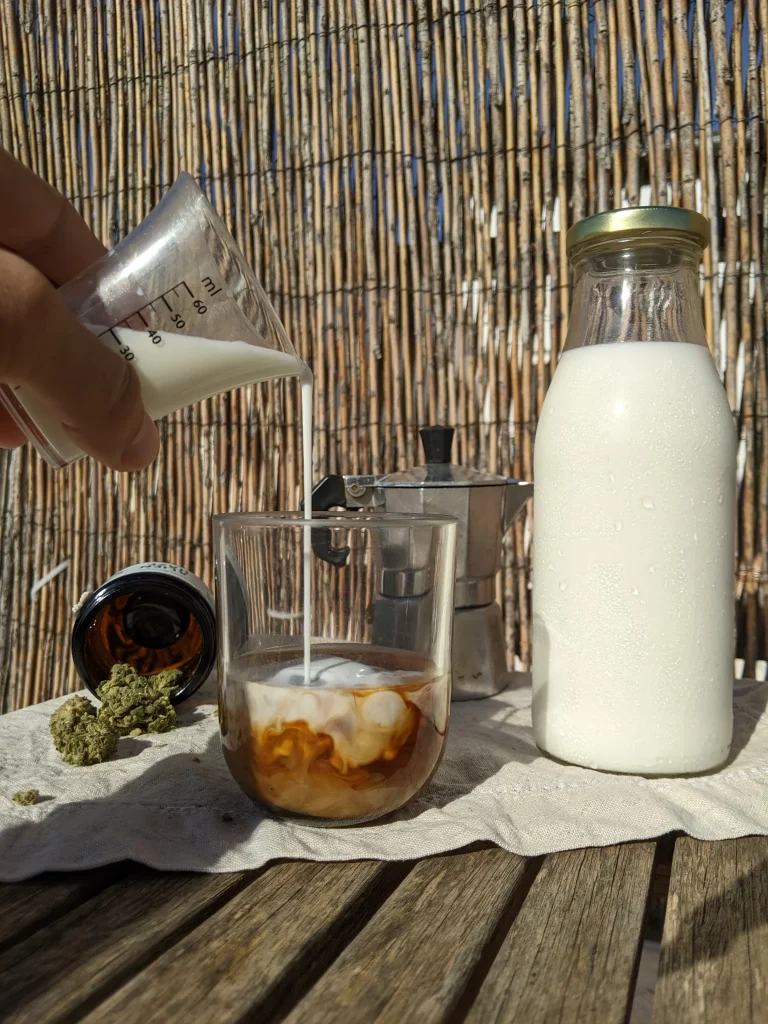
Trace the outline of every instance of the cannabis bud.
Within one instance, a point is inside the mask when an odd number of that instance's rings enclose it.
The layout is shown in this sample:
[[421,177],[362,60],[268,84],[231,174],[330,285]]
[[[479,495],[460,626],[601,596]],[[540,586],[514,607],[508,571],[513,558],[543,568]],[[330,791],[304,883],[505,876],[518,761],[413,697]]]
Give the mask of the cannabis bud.
[[164,671],[153,676],[141,676],[131,665],[119,663],[113,666],[108,679],[101,683],[97,691],[103,705],[98,709],[85,697],[75,696],[63,704],[51,717],[50,728],[56,749],[61,753],[65,762],[80,766],[96,764],[106,760],[115,750],[121,736],[137,736],[142,734],[167,732],[176,726],[176,712],[169,698],[184,674],[177,670]]
[[98,687],[97,694],[102,702],[98,718],[121,736],[137,736],[143,733],[156,733],[167,732],[176,726],[176,713],[170,701],[170,696],[183,675],[179,670],[173,670],[159,673],[153,676],[142,676],[129,664],[114,664],[109,678]]
[[119,736],[113,727],[99,718],[95,706],[86,698],[76,695],[67,701],[52,714],[50,722],[50,729],[55,746],[65,762],[77,766],[93,765],[104,761],[116,750]]
[[37,789],[17,791],[11,799],[16,803],[23,806],[29,806],[36,803],[40,795]]

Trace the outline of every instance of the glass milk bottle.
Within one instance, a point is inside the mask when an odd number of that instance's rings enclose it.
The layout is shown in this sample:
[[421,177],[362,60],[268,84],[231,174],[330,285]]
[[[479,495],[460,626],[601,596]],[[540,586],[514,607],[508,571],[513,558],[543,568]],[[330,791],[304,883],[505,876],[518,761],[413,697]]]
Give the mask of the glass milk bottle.
[[540,415],[534,453],[533,728],[538,747],[555,758],[596,769],[643,774],[699,773],[722,764],[728,757],[732,733],[736,441],[732,416],[704,334],[697,271],[709,234],[708,221],[694,212],[669,208],[640,208],[605,213],[581,221],[568,232],[567,246],[574,273],[574,299],[567,340]]

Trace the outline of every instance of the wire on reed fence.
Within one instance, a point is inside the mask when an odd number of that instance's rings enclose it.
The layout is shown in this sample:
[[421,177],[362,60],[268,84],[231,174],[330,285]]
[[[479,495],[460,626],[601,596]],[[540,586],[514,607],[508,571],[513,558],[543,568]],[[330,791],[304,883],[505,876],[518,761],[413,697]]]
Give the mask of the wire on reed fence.
[[[768,0],[569,0],[414,0],[107,0],[13,0],[0,7],[0,142],[69,196],[96,233],[110,245],[143,218],[183,168],[197,176],[235,234],[317,379],[315,473],[393,470],[419,459],[417,427],[441,420],[457,425],[457,460],[530,479],[535,422],[566,331],[569,293],[564,231],[572,222],[600,209],[643,201],[698,207],[713,220],[713,240],[704,263],[703,298],[706,326],[740,429],[739,651],[749,674],[766,654],[764,553],[768,531],[767,386],[765,348],[766,181],[768,78]],[[299,499],[298,400],[292,384],[242,389],[176,415],[164,425],[161,457],[146,473],[122,479],[88,462],[53,475],[26,449],[0,459],[0,706],[6,710],[56,695],[76,685],[68,652],[71,604],[117,568],[143,559],[167,558],[210,578],[210,514],[219,510],[295,508]],[[509,648],[526,664],[530,650],[529,564],[531,513],[507,537],[502,588]],[[33,585],[57,568],[61,571],[32,595]]]

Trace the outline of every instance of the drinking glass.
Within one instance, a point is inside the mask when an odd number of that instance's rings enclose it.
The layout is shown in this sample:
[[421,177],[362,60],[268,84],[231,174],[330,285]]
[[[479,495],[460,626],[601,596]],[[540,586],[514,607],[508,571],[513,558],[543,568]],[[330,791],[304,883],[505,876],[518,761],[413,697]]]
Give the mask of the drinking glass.
[[445,745],[450,709],[451,650],[457,521],[447,516],[323,513],[306,520],[300,513],[260,514],[216,515],[214,529],[219,647],[219,720],[225,758],[233,776],[244,791],[277,814],[316,825],[345,825],[372,820],[401,808],[423,789],[438,767]]

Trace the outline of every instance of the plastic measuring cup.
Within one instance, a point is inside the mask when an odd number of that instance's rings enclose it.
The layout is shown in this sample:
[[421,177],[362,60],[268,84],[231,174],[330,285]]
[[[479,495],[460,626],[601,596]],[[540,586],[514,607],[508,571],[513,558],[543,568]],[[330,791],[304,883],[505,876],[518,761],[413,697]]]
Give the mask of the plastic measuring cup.
[[[191,404],[242,385],[288,376],[308,377],[309,371],[298,359],[289,338],[254,273],[226,227],[191,176],[183,173],[153,212],[114,249],[59,290],[72,313],[106,345],[115,349],[137,370],[147,413],[156,420]],[[83,458],[83,454],[43,399],[27,386],[0,385],[0,400],[45,460],[57,469]]]

